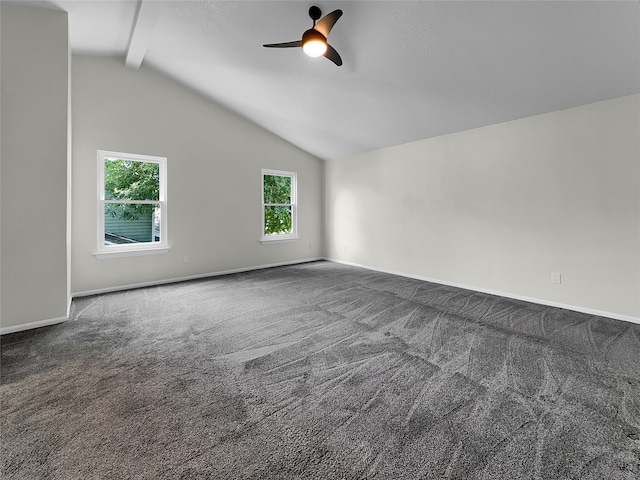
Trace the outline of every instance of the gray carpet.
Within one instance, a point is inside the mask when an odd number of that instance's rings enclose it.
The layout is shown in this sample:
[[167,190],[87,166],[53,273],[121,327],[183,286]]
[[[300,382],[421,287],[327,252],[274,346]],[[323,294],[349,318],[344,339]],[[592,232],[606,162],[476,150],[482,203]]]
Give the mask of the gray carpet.
[[2,337],[2,479],[613,479],[640,479],[640,325],[551,308],[326,262],[317,262],[73,300],[71,320],[63,324]]

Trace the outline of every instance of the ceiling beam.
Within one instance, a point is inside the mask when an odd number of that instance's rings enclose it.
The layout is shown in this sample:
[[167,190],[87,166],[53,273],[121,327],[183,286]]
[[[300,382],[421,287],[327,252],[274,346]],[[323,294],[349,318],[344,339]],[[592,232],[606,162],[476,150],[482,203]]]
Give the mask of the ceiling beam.
[[147,49],[152,33],[157,21],[163,2],[148,0],[140,0],[136,18],[131,35],[125,62],[126,66],[133,69],[139,69]]

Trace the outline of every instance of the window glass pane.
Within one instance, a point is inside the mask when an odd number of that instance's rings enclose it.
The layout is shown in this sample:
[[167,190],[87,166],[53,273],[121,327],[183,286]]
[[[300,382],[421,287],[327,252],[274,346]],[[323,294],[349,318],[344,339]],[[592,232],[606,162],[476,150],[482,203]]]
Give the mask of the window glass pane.
[[105,159],[104,170],[104,178],[105,200],[136,200],[140,201],[149,200],[159,200],[160,180],[160,165],[157,163],[117,159]]
[[264,203],[267,204],[271,203],[290,204],[291,202],[291,177],[287,176],[269,175],[263,175],[264,197]]
[[292,206],[265,206],[264,216],[265,220],[264,225],[264,235],[279,234],[292,234]]
[[105,228],[104,245],[129,244],[147,242],[160,242],[160,206],[149,204],[137,204],[133,205],[121,204],[111,204],[107,203],[105,206]]

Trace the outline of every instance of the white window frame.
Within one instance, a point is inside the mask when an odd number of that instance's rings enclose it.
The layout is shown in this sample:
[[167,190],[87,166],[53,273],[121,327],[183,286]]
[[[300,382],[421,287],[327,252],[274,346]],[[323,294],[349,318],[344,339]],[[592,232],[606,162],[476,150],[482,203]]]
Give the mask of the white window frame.
[[[93,255],[99,259],[146,255],[167,253],[170,249],[167,236],[167,205],[166,180],[167,158],[163,157],[99,150],[97,154],[98,189],[97,230],[97,250]],[[148,204],[157,204],[160,209],[160,242],[144,242],[122,245],[105,245],[105,207],[107,203]],[[106,201],[104,187],[104,168],[106,159],[118,159],[159,164],[159,201]]]
[[[261,177],[261,243],[285,242],[298,241],[297,208],[297,173],[295,172],[266,169],[262,169]],[[266,206],[277,206],[284,205],[291,206],[292,218],[292,232],[289,234],[273,234],[265,235],[264,231],[265,221],[264,211]],[[264,202],[264,179],[265,175],[278,176],[285,176],[291,178],[291,204],[272,204]]]

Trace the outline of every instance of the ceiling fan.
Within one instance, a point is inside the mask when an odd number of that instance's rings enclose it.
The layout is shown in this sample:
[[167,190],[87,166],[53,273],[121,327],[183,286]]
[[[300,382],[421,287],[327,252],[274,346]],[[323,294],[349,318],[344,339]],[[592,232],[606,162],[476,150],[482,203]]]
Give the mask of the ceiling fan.
[[[289,42],[273,44],[265,44],[264,47],[275,48],[281,48],[302,47],[303,51],[309,56],[314,57],[324,56],[330,60],[338,66],[341,66],[343,62],[337,51],[327,42],[327,38],[332,28],[343,13],[340,9],[335,10],[321,19],[321,9],[315,5],[309,8],[309,15],[313,21],[313,27],[303,33],[301,40]],[[320,20],[316,23],[319,18]]]

